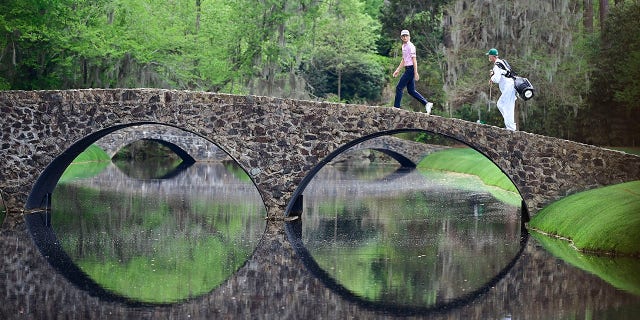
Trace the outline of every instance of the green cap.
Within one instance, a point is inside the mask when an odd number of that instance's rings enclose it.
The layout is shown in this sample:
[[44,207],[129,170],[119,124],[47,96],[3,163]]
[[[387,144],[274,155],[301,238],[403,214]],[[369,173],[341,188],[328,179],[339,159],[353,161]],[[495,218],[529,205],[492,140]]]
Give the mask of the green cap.
[[498,50],[494,48],[492,48],[485,54],[487,55],[498,56]]

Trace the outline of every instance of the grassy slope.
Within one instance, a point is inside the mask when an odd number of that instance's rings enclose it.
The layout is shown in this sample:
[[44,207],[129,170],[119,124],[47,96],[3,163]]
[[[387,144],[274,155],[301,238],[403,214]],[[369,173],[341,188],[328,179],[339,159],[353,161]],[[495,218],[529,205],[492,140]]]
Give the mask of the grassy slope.
[[92,162],[99,161],[109,161],[110,159],[106,152],[96,145],[92,144],[85,150],[76,157],[73,162],[74,163]]
[[529,223],[529,227],[551,234],[570,239],[577,249],[586,251],[605,252],[640,256],[640,181],[625,183],[582,192],[562,199],[546,207],[535,215]]
[[78,155],[74,160],[66,169],[59,181],[61,183],[71,180],[95,176],[104,170],[104,169],[110,162],[110,158],[106,152],[96,145],[90,145],[87,149]]
[[478,152],[470,148],[452,148],[430,154],[421,161],[418,168],[449,171],[475,175],[477,176],[487,185],[495,186],[508,191],[517,192],[517,189],[505,174],[487,158]]

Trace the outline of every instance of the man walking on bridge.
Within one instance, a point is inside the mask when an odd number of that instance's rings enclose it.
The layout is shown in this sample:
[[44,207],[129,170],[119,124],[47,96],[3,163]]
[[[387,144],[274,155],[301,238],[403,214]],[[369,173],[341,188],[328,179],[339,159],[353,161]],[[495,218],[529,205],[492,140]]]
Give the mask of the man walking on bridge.
[[501,113],[504,119],[505,127],[509,130],[516,131],[515,112],[516,92],[513,78],[507,75],[508,71],[500,67],[500,65],[505,66],[509,65],[498,57],[498,50],[492,47],[486,54],[491,62],[494,64],[490,74],[491,75],[489,84],[493,83],[497,83],[501,92],[501,95],[497,102],[497,107]]
[[399,81],[396,87],[396,93],[394,103],[394,108],[400,108],[404,87],[407,87],[407,90],[410,95],[422,103],[425,107],[427,114],[431,114],[433,103],[429,102],[419,93],[415,89],[415,81],[419,80],[416,49],[410,40],[410,35],[408,30],[401,30],[402,50],[402,59],[399,65],[393,73],[393,77],[397,77],[402,67],[404,67],[404,72]]

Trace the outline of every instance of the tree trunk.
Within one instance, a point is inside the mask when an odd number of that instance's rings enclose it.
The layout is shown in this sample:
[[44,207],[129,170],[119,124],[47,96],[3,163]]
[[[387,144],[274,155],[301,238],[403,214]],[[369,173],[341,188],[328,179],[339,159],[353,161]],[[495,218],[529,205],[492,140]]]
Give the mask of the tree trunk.
[[608,14],[609,8],[609,1],[607,0],[600,0],[599,2],[600,6],[599,7],[600,19],[600,23],[601,31],[604,31],[604,27],[606,19]]
[[338,101],[341,101],[341,84],[342,68],[339,68],[338,71],[338,82],[337,87],[338,85],[337,91],[338,97]]
[[589,33],[593,33],[593,5],[592,0],[584,0],[584,15],[583,24],[586,32]]
[[201,0],[196,0],[196,14],[195,31],[197,35],[199,33],[201,16]]

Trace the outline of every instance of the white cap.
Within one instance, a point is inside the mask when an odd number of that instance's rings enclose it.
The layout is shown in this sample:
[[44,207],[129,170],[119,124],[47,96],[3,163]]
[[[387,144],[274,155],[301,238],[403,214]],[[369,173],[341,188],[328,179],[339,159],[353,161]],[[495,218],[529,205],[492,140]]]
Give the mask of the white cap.
[[401,32],[401,36],[406,35],[410,35],[409,31],[407,30],[402,30]]

